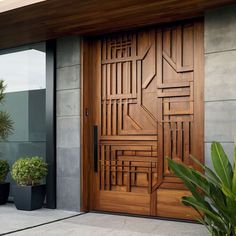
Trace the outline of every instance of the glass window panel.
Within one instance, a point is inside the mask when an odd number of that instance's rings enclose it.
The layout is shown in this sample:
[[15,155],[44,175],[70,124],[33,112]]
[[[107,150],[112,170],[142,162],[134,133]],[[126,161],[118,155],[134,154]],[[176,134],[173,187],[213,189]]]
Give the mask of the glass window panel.
[[[0,159],[7,159],[10,165],[12,165],[14,161],[24,156],[39,156],[45,159],[46,147],[46,135],[45,112],[46,73],[46,60],[45,43],[41,43],[23,47],[0,51],[0,79],[4,81],[7,86],[5,99],[3,104],[0,105],[0,109],[5,110],[9,112],[14,122],[14,133],[5,140],[1,140],[0,145]],[[9,176],[10,181],[12,181]]]

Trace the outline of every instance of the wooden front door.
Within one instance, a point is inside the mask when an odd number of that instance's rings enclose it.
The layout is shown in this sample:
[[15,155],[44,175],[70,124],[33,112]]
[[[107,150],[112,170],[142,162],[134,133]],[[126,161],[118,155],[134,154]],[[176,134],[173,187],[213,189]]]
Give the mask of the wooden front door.
[[[93,147],[91,177],[90,209],[97,210],[188,219],[192,218],[194,211],[180,204],[180,197],[189,194],[179,179],[170,172],[165,157],[170,157],[187,165],[195,165],[189,157],[190,153],[203,162],[203,24],[200,20],[191,22],[175,24],[160,28],[153,28],[137,31],[104,36],[94,40],[91,47],[93,52],[90,64],[92,81],[90,91],[92,112],[91,125],[93,125]],[[92,152],[92,143],[89,147]]]

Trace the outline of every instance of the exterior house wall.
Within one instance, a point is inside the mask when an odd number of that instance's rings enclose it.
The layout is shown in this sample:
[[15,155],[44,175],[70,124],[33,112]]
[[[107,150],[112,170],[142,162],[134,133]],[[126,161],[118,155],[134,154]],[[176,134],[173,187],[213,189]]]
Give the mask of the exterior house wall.
[[57,110],[56,114],[57,118],[57,208],[67,210],[80,211],[80,38],[77,36],[69,36],[57,39],[57,70],[56,68],[57,76],[57,93],[56,91],[57,99]]
[[213,140],[220,141],[223,145],[228,155],[233,159],[233,142],[236,135],[236,5],[230,6],[210,11],[205,14],[205,159],[207,164],[209,164],[210,158],[210,145]]
[[[210,11],[205,13],[205,92],[205,136],[204,140],[205,144],[205,156],[206,164],[210,165],[210,145],[213,140],[220,141],[223,145],[228,155],[233,158],[233,141],[236,136],[236,36],[236,5],[230,6]],[[80,38],[76,35],[57,39],[57,208],[76,211],[80,211]]]

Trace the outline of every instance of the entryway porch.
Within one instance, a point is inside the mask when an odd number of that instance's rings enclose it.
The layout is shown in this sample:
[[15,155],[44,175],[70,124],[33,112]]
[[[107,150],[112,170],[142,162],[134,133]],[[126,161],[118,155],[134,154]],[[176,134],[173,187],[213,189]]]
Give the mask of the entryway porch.
[[0,235],[31,236],[43,235],[52,236],[66,236],[64,235],[76,236],[80,235],[87,236],[91,235],[102,236],[114,235],[117,236],[155,236],[153,235],[160,236],[203,236],[208,235],[207,231],[202,225],[191,223],[170,221],[126,216],[95,213],[85,213],[87,214],[58,210],[43,209],[29,212],[21,211],[16,210],[13,204],[8,204],[0,207]]

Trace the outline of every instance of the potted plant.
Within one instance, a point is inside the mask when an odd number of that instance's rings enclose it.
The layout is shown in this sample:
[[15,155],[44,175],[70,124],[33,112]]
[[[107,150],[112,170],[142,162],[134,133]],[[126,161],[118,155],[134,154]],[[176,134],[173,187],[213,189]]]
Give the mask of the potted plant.
[[191,196],[183,196],[182,201],[185,205],[193,207],[199,214],[199,221],[207,227],[212,236],[236,236],[236,146],[235,144],[234,164],[232,165],[223,148],[219,142],[213,142],[211,146],[211,158],[214,169],[212,169],[200,163],[198,160],[191,156],[192,160],[202,168],[202,173],[192,168],[168,158],[168,163],[170,168],[175,174],[177,176],[182,179],[185,185],[193,195]]
[[[9,194],[10,187],[10,183],[8,183],[4,182],[9,171],[9,167],[8,162],[4,160],[0,160],[0,205],[4,204],[7,202]],[[13,131],[13,122],[8,112],[3,110],[0,110],[0,138],[1,140],[5,140]],[[4,92],[6,87],[3,80],[0,80],[0,104],[3,104],[5,96]]]
[[2,205],[6,203],[8,199],[9,195],[10,187],[10,183],[6,182],[5,181],[6,178],[8,173],[9,173],[9,166],[8,162],[4,160],[0,160],[0,205]]
[[[9,135],[13,133],[13,122],[10,115],[7,111],[3,110],[0,110],[0,139],[5,140]],[[5,93],[6,85],[4,85],[4,81],[2,80],[0,80],[0,104],[4,104],[5,97]]]
[[48,166],[42,158],[36,156],[34,157],[19,158],[13,165],[11,175],[12,173],[12,178],[16,181],[17,185],[13,186],[13,192],[14,202],[18,210],[24,210],[29,211],[38,209],[42,208],[44,202],[46,191],[46,185],[42,183],[43,178],[46,177],[48,170]]

